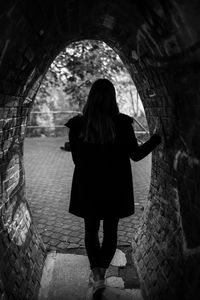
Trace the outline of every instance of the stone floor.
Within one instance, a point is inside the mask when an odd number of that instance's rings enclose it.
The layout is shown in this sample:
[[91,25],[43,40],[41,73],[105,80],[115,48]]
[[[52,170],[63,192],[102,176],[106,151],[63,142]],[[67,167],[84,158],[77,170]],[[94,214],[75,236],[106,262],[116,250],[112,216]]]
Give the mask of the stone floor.
[[[83,220],[68,213],[69,200],[72,177],[74,167],[70,152],[62,151],[59,146],[64,146],[65,138],[48,138],[26,138],[24,149],[25,162],[26,190],[27,197],[36,226],[41,235],[48,250],[66,253],[71,249],[84,248],[84,233]],[[150,155],[138,163],[132,162],[135,203],[135,213],[133,216],[126,218],[120,220],[118,234],[118,246],[126,246],[130,245],[132,237],[136,229],[145,206],[146,205],[150,179],[151,159]],[[102,237],[102,231],[99,236]]]
[[[80,254],[64,254],[53,252],[48,254],[43,273],[38,300],[92,300],[92,286],[89,282],[89,275],[90,273],[87,256]],[[132,263],[130,247],[124,250],[117,249],[115,255],[107,272],[106,277],[106,287],[102,292],[98,299],[105,300],[143,300],[140,288],[139,281],[136,270]]]

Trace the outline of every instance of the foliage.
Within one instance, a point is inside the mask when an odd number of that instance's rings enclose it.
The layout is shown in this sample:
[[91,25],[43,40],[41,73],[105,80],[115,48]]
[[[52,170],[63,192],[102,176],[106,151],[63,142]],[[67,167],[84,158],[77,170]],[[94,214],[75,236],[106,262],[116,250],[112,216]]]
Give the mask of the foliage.
[[31,118],[29,122],[30,125],[37,125],[45,127],[53,127],[56,125],[63,125],[66,121],[67,116],[63,114],[54,114],[53,117],[51,111],[60,111],[62,112],[70,110],[77,111],[81,111],[87,99],[87,96],[92,83],[98,78],[106,78],[112,81],[116,89],[118,103],[120,111],[132,116],[140,117],[143,121],[144,111],[141,102],[131,78],[123,63],[119,57],[108,45],[100,41],[85,40],[72,43],[60,53],[52,63],[41,85],[35,100],[34,111],[37,111],[41,113],[31,115]]
[[[95,79],[104,77],[110,79],[114,84],[117,91],[119,103],[124,104],[124,102],[129,102],[125,98],[133,98],[136,93],[135,87],[124,65],[117,54],[107,45],[100,41],[92,41],[87,40],[79,42],[75,42],[71,44],[58,55],[51,65],[42,83],[36,99],[36,105],[43,105],[43,103],[48,103],[50,110],[55,110],[62,105],[67,109],[71,108],[74,109],[81,110],[87,98],[88,91]],[[64,101],[59,101],[59,99],[64,99]]]

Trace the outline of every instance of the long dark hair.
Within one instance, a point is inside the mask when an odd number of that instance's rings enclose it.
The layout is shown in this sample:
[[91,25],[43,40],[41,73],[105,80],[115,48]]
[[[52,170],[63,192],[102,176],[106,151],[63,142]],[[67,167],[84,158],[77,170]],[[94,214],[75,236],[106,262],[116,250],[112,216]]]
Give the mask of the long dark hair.
[[83,114],[84,124],[83,129],[81,134],[84,140],[84,141],[92,143],[109,144],[114,142],[116,134],[115,133],[115,127],[114,120],[115,116],[119,114],[119,111],[116,99],[115,89],[112,83],[107,79],[97,79],[93,84],[90,90],[87,101],[83,109]]

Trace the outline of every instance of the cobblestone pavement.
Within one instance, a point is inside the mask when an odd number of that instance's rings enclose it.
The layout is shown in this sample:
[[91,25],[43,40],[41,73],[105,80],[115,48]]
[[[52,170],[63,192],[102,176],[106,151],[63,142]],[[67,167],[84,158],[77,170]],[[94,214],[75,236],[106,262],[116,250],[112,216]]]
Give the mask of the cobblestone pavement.
[[[59,137],[57,138],[26,138],[24,148],[26,184],[26,193],[33,217],[35,223],[39,231],[48,250],[55,250],[61,252],[68,252],[74,249],[84,247],[84,227],[83,220],[80,218],[68,213],[70,191],[74,166],[73,162],[71,158],[71,153],[61,150],[60,146],[64,146],[65,138]],[[150,155],[138,163],[132,162],[135,201],[135,214],[127,218],[121,219],[118,228],[118,246],[126,246],[130,245],[133,234],[138,224],[147,200],[150,178],[151,161]],[[102,238],[102,229],[100,233],[100,238]]]

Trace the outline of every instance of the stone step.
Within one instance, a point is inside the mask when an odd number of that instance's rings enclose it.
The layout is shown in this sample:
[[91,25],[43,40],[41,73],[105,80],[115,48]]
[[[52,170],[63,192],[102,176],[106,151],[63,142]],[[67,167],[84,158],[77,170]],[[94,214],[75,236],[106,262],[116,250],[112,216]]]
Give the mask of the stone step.
[[[99,300],[140,300],[144,299],[142,298],[140,290],[132,290],[128,291],[126,290],[122,290],[119,288],[113,288],[108,286],[98,295],[100,296],[96,298]],[[97,300],[93,298],[92,292],[92,289],[88,289],[85,300]]]
[[[52,252],[47,255],[42,277],[38,300],[92,300],[92,288],[88,286],[90,270],[87,256],[76,254],[65,254]],[[125,255],[121,250],[117,249],[114,257],[111,263],[112,264],[107,273],[106,286],[99,299],[104,300],[112,299],[115,300],[141,300],[143,299],[139,288],[126,288],[123,278],[119,276],[118,268],[126,268],[127,261]]]

